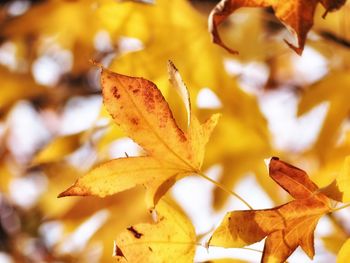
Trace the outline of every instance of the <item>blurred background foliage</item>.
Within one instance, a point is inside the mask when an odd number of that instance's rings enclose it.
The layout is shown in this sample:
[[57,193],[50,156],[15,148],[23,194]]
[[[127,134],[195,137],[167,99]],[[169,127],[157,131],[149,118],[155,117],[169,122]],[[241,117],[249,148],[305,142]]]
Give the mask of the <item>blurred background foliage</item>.
[[[73,1],[45,0],[1,1],[0,12],[0,262],[112,262],[113,241],[118,233],[131,223],[150,219],[143,207],[127,201],[142,199],[135,190],[103,199],[90,197],[57,199],[57,195],[73,183],[75,179],[97,164],[115,157],[139,155],[143,152],[112,122],[102,105],[99,82],[99,71],[89,61],[94,60],[119,73],[146,78],[156,83],[168,101],[180,126],[185,127],[186,116],[180,100],[173,94],[168,81],[166,62],[171,59],[179,70],[190,91],[194,112],[203,121],[211,114],[220,111],[223,115],[208,145],[204,164],[209,174],[229,188],[235,189],[257,206],[283,203],[288,198],[268,177],[264,159],[275,155],[308,171],[314,181],[321,187],[328,185],[336,176],[350,151],[349,116],[350,102],[350,2],[337,12],[328,14],[326,19],[321,18],[323,11],[321,7],[317,10],[314,27],[309,34],[304,53],[300,58],[282,42],[287,32],[268,9],[243,9],[235,13],[220,29],[225,42],[239,51],[240,56],[233,56],[212,44],[207,28],[208,14],[218,1],[157,0],[152,1],[82,0]],[[188,193],[184,210],[199,228],[198,239],[211,229],[230,206],[236,209],[239,205],[232,202],[224,192],[212,186],[206,189],[207,203],[201,204]],[[327,218],[317,234],[320,241],[317,245],[328,258],[333,259],[350,232],[349,211],[343,211],[337,215]],[[185,201],[181,192],[175,189],[172,194],[181,205]],[[198,206],[208,210],[211,218],[205,218],[198,214]],[[203,256],[199,255],[197,261],[204,261]]]

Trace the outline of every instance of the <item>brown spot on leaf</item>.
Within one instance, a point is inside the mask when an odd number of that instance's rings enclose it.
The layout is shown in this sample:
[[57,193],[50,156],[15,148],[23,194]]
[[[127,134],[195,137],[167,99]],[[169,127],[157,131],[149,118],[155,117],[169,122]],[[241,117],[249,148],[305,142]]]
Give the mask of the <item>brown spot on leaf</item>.
[[143,234],[138,232],[133,226],[129,227],[126,229],[131,232],[134,236],[135,238],[139,239],[141,238]]
[[164,112],[162,116],[159,116],[159,124],[160,122],[159,127],[162,128],[166,128],[167,121],[168,119],[168,115],[165,113]]
[[179,138],[181,142],[185,142],[187,139],[183,132],[179,129],[177,129],[177,132],[179,136]]
[[122,257],[126,258],[125,257],[122,251],[119,246],[115,245],[114,256],[118,256]]
[[139,119],[134,117],[132,117],[131,119],[130,117],[130,122],[135,125],[138,125],[139,123]]
[[149,251],[152,252],[153,252],[152,248],[150,247],[148,247]]
[[155,104],[154,95],[152,92],[152,88],[144,89],[143,94],[145,105],[148,112],[153,112],[155,108]]
[[118,90],[116,86],[113,86],[112,91],[113,96],[118,99],[122,96],[120,95]]
[[131,91],[134,93],[134,94],[140,91],[138,90],[140,89],[135,89]]

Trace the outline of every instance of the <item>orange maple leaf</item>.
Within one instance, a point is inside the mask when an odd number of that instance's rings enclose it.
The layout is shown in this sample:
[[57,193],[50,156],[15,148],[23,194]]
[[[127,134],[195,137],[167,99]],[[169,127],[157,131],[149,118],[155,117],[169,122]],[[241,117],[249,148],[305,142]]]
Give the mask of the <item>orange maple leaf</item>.
[[155,84],[148,80],[141,78],[122,75],[102,68],[101,81],[104,104],[107,110],[118,125],[125,131],[127,135],[140,145],[146,152],[147,156],[120,158],[111,160],[96,167],[87,174],[81,177],[69,188],[58,196],[81,196],[90,195],[102,197],[113,195],[140,185],[144,186],[146,193],[146,203],[151,209],[173,184],[179,179],[191,174],[201,174],[201,169],[204,157],[205,147],[213,130],[217,123],[220,115],[215,114],[202,124],[191,112],[188,91],[174,65],[169,63],[170,80],[183,96],[184,102],[188,111],[188,122],[187,133],[180,129],[175,120],[168,104]]
[[305,43],[307,34],[313,25],[313,19],[317,4],[320,2],[326,10],[323,17],[330,11],[333,11],[340,8],[347,0],[288,0],[284,1],[272,0],[221,0],[212,11],[209,17],[209,30],[213,38],[213,42],[219,45],[231,53],[235,54],[239,53],[224,44],[219,35],[217,27],[231,14],[236,10],[242,7],[271,7],[274,11],[276,16],[288,29],[292,33],[297,36],[297,46],[294,45],[285,40],[286,43],[301,56]]
[[220,226],[216,229],[209,242],[210,245],[225,247],[242,247],[259,241],[267,236],[261,262],[284,262],[293,252],[299,245],[311,259],[314,255],[314,231],[320,217],[331,210],[329,198],[318,191],[318,187],[310,180],[305,172],[274,157],[270,160],[269,171],[271,178],[275,181],[292,196],[296,199],[288,203],[271,209],[244,211],[235,211],[227,213]]

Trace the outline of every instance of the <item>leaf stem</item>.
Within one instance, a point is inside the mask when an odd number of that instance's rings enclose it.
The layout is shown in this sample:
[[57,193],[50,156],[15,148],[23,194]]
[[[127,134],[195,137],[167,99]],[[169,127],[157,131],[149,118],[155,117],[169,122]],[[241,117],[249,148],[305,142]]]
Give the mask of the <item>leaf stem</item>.
[[[228,249],[240,249],[252,251],[260,253],[263,253],[263,251],[257,249],[246,247],[231,247]],[[210,244],[208,248],[213,247],[218,247],[222,248],[224,247],[216,246],[210,246]],[[200,246],[205,247],[204,245],[200,245]]]
[[230,190],[225,187],[225,186],[218,182],[212,179],[203,173],[199,172],[198,175],[199,175],[205,179],[209,181],[227,193],[234,196],[247,206],[250,210],[253,210],[253,207],[238,194],[233,191]]
[[[220,246],[210,246],[212,245],[207,246],[206,244],[198,243],[200,242],[195,242],[169,241],[162,240],[160,241],[147,241],[134,243],[124,244],[123,247],[146,244],[152,243],[153,244],[161,244],[180,245],[190,245],[199,246],[207,249],[211,247],[219,247],[223,248]],[[261,253],[263,253],[263,251],[257,249],[246,247],[232,247],[229,249],[242,249],[256,252]]]
[[349,207],[350,207],[350,203],[349,203],[347,204],[346,204],[337,208],[331,210],[332,213],[346,208]]
[[256,252],[261,253],[263,253],[263,251],[257,249],[245,247],[241,247],[243,248],[237,248],[239,249],[243,249]]

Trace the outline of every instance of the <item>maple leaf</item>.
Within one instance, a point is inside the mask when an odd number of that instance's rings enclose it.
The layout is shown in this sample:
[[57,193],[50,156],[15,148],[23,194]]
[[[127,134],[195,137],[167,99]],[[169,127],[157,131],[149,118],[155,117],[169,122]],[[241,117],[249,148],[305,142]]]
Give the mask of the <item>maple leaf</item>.
[[288,203],[271,209],[244,211],[235,211],[227,213],[220,226],[216,229],[209,242],[210,245],[226,247],[242,247],[259,241],[267,236],[262,257],[262,262],[284,262],[299,245],[311,259],[314,255],[314,247],[313,234],[318,221],[321,216],[330,211],[330,202],[327,196],[318,192],[318,187],[310,180],[305,172],[274,157],[270,160],[269,171],[270,177],[291,195],[296,199]]
[[[323,102],[328,101],[329,105],[328,111],[324,121],[319,135],[313,147],[313,151],[324,161],[325,157],[328,153],[324,149],[333,147],[339,137],[340,127],[349,114],[350,107],[348,99],[350,95],[350,91],[349,87],[350,83],[350,75],[348,71],[335,71],[330,73],[318,82],[305,89],[298,106],[298,116],[303,115],[314,107]],[[330,88],[332,88],[332,92],[330,92]]]
[[176,262],[193,262],[196,240],[195,232],[192,224],[188,218],[176,207],[168,201],[163,199],[157,204],[156,209],[158,216],[158,222],[152,224],[150,223],[143,223],[135,225],[129,227],[118,235],[115,241],[115,255],[117,258],[117,262],[167,262],[169,258],[174,259],[176,258]]
[[313,19],[317,4],[320,2],[326,9],[325,16],[327,12],[336,10],[342,6],[347,0],[307,0],[309,1],[301,0],[289,0],[285,1],[267,0],[221,0],[212,11],[209,17],[209,30],[213,38],[213,42],[219,45],[231,53],[236,54],[238,52],[226,46],[220,38],[217,27],[231,14],[238,9],[242,7],[271,7],[274,11],[276,16],[288,29],[292,33],[296,35],[297,41],[297,46],[294,45],[285,40],[286,43],[297,53],[301,56],[305,43],[307,34],[313,24]]
[[[115,159],[98,166],[86,175],[78,179],[74,185],[59,195],[60,197],[74,195],[93,195],[102,197],[120,192],[142,184],[146,189],[146,203],[152,208],[164,193],[174,184],[176,180],[187,175],[200,172],[204,156],[205,146],[219,118],[219,114],[214,114],[204,124],[200,124],[196,117],[190,114],[190,124],[187,132],[182,131],[178,126],[167,103],[155,84],[143,78],[131,77],[112,72],[106,69],[102,69],[101,79],[104,104],[116,123],[136,142],[147,152],[148,156]],[[187,89],[179,79],[179,75],[174,74],[178,71],[173,68],[171,77],[180,89]],[[189,98],[186,104],[190,105]],[[174,67],[170,62],[169,67]]]

